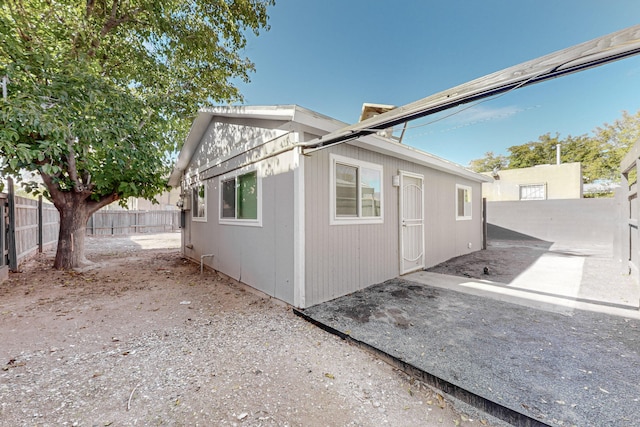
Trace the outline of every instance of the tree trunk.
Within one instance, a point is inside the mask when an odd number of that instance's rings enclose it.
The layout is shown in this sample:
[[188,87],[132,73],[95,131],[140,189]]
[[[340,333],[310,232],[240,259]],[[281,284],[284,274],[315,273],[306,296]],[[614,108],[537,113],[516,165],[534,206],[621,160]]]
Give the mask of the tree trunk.
[[57,207],[60,215],[60,226],[56,256],[54,263],[54,268],[59,269],[70,269],[80,267],[88,263],[85,257],[84,247],[87,221],[91,214],[89,211],[86,200],[79,200],[76,198],[69,198],[72,200],[65,200],[65,206]]

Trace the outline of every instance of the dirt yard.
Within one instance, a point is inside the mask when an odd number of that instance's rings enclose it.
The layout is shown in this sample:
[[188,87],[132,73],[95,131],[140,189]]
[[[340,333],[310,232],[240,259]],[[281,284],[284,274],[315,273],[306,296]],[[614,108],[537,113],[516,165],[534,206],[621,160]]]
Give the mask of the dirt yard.
[[81,272],[52,271],[53,251],[36,257],[22,266],[22,273],[13,273],[0,287],[0,424],[4,426],[107,426],[151,425],[188,426],[236,425],[253,426],[398,426],[415,425],[432,426],[487,425],[486,419],[468,408],[462,413],[437,393],[362,351],[300,319],[285,305],[256,295],[229,278],[210,271],[200,275],[199,266],[179,257],[177,234],[123,238],[88,238],[86,255],[97,264]]

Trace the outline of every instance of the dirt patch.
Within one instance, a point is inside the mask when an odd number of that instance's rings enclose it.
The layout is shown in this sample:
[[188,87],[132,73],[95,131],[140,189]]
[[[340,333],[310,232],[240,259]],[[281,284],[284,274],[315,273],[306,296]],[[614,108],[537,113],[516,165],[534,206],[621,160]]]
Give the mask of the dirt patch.
[[3,425],[78,425],[190,425],[312,426],[327,425],[480,425],[481,421],[457,411],[436,392],[356,348],[295,316],[286,306],[248,291],[234,280],[208,270],[200,276],[199,266],[180,257],[176,235],[162,237],[140,236],[132,238],[87,238],[87,256],[98,264],[81,272],[52,271],[53,253],[46,253],[29,261],[0,286],[0,417]]

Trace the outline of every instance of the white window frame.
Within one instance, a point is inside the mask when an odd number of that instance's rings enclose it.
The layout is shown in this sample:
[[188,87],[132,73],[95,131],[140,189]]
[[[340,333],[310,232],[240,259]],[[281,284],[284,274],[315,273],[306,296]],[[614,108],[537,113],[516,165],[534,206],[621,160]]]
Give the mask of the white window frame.
[[[455,213],[457,221],[466,220],[471,220],[473,216],[473,198],[472,187],[467,185],[456,184],[455,197]],[[459,190],[464,190],[468,192],[469,198],[469,202],[466,202],[465,201],[464,213],[461,217],[459,214],[459,198],[458,196]],[[466,208],[468,203],[468,213]]]
[[[218,181],[219,195],[219,205],[218,212],[219,224],[230,225],[236,225],[260,227],[262,226],[262,178],[259,170],[254,166],[241,169],[226,174],[219,177]],[[236,185],[236,198],[238,183],[237,177],[254,172],[256,172],[257,186],[257,219],[251,219],[226,218],[222,216],[223,196],[223,182],[234,178]],[[236,217],[237,215],[237,201],[236,203]]]
[[[384,174],[382,165],[372,163],[334,154],[330,154],[330,201],[329,205],[330,209],[330,225],[367,224],[379,224],[384,223]],[[357,185],[358,189],[357,196],[357,215],[352,217],[336,216],[336,165],[338,164],[354,167],[358,169],[358,177],[361,176],[360,170],[363,168],[376,171],[380,173],[380,216],[372,217],[368,217],[362,216],[362,189],[358,181]]]
[[[207,200],[208,188],[207,181],[203,181],[197,183],[191,187],[190,191],[192,200],[191,199],[192,221],[199,222],[207,222],[207,215],[208,211]],[[196,207],[201,205],[194,200],[196,196],[194,191],[200,187],[203,187],[204,191],[203,203],[202,204],[204,207],[204,216],[197,216]]]
[[[525,201],[538,200],[546,200],[547,198],[547,188],[546,183],[533,183],[531,184],[522,184],[518,185],[518,194],[519,200]],[[527,188],[530,187],[542,187],[543,195],[541,198],[523,198],[522,196],[522,192],[523,188]]]

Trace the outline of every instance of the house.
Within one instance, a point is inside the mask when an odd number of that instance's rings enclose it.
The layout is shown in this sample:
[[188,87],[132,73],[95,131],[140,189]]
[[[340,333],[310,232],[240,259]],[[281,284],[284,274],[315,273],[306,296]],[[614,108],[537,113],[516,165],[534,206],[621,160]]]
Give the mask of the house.
[[453,257],[481,249],[483,242],[481,184],[492,179],[470,171],[458,165],[400,143],[393,138],[372,134],[322,148],[312,144],[323,136],[344,128],[347,124],[295,105],[280,106],[237,106],[206,108],[200,111],[184,144],[169,182],[172,187],[181,187],[185,219],[182,235],[182,251],[184,255],[296,307],[303,308],[345,295],[376,283],[437,264]]
[[583,185],[582,168],[580,162],[564,163],[565,164],[543,165],[524,168],[501,170],[483,174],[493,177],[493,182],[482,183],[482,195],[488,202],[501,201],[536,200],[571,199],[580,199],[583,195]]

